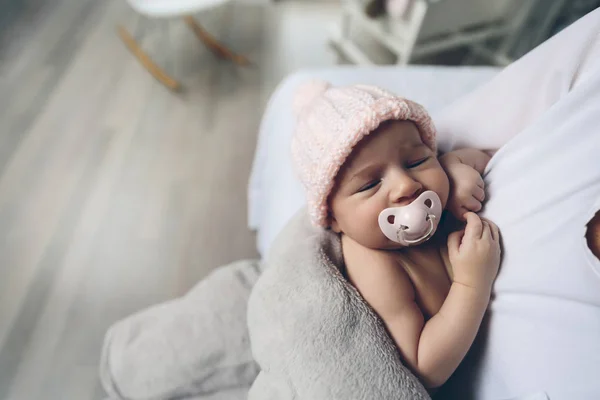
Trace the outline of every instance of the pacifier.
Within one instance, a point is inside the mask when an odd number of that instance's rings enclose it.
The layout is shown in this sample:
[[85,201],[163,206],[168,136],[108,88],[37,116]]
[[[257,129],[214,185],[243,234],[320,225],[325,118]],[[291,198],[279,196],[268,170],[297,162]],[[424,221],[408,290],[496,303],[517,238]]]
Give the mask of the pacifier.
[[380,213],[378,219],[378,223],[381,230],[387,238],[404,246],[409,246],[419,244],[429,239],[435,232],[442,214],[442,207],[440,197],[433,191],[425,191],[412,202],[405,206],[387,208]]

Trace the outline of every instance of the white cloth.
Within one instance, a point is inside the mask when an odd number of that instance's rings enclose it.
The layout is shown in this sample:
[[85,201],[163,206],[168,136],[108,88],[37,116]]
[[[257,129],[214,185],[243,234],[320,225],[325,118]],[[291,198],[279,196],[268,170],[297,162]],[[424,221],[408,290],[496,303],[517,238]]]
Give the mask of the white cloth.
[[600,206],[600,12],[598,9],[497,76],[493,81],[446,111],[437,121],[442,137],[450,138],[446,146],[502,147],[489,163],[485,175],[489,199],[482,214],[499,225],[503,240],[503,261],[494,287],[493,298],[478,341],[444,393],[444,398],[465,398],[465,387],[477,399],[503,399],[546,392],[550,400],[597,399],[600,395],[600,264],[586,245],[586,225]]

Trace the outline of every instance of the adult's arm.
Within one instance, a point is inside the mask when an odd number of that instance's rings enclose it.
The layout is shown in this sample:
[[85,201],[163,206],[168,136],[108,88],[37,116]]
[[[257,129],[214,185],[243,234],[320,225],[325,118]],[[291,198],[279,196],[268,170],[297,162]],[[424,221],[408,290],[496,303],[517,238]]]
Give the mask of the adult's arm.
[[434,117],[440,140],[439,146],[444,151],[465,147],[473,147],[483,149],[497,149],[534,121],[561,98],[587,78],[600,64],[600,9],[597,9],[542,44],[509,66],[489,82],[450,106]]

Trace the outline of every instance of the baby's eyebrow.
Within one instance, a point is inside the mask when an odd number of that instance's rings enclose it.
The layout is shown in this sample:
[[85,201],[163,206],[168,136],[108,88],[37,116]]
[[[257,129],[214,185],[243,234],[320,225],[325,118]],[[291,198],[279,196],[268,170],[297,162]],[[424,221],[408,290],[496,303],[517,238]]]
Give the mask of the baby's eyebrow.
[[403,147],[408,150],[414,150],[422,148],[427,148],[427,147],[424,143],[420,142],[416,143],[416,142],[411,145]]
[[358,169],[359,170],[353,173],[348,181],[352,181],[356,178],[364,177],[370,175],[371,175],[379,169],[379,165],[375,164],[370,164]]

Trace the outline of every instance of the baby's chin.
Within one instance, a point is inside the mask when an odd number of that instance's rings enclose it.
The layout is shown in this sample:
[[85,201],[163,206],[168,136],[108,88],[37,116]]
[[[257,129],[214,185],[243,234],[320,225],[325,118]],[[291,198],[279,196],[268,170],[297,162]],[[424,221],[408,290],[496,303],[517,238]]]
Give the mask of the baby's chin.
[[440,236],[436,234],[438,234],[439,229],[436,229],[435,233],[420,242],[409,246],[397,243],[391,240],[386,237],[378,238],[377,243],[361,243],[364,247],[370,248],[374,250],[397,251],[411,247],[419,246],[432,241],[434,237]]
[[396,251],[404,249],[407,247],[397,243],[391,241],[390,240],[388,244],[387,242],[384,246],[380,247],[380,250],[392,251]]
[[393,251],[400,250],[407,247],[392,241],[383,236],[375,241],[362,241],[353,239],[361,245],[367,248],[374,250],[378,250]]

